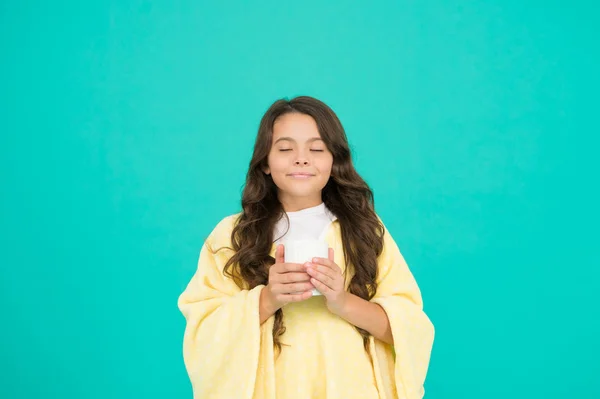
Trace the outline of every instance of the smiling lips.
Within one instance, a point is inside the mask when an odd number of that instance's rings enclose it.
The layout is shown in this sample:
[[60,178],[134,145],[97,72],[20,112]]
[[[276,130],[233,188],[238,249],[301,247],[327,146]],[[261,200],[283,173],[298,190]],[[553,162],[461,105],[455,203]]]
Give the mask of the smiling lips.
[[291,177],[297,179],[307,179],[314,176],[314,174],[307,173],[303,172],[300,172],[296,173],[292,173],[288,175]]

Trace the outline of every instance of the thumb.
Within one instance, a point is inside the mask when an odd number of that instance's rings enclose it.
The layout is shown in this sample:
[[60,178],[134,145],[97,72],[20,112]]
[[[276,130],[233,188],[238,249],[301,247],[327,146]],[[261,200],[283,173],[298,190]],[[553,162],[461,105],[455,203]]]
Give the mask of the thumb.
[[333,248],[329,248],[328,253],[328,257],[330,261],[334,262],[334,250]]
[[284,263],[284,255],[285,251],[284,246],[283,244],[279,244],[276,249],[275,263]]

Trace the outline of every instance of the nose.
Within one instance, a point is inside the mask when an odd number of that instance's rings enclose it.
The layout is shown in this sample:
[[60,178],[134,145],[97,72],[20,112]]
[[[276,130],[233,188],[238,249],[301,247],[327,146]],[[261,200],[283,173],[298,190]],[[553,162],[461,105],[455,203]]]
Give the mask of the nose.
[[310,151],[304,148],[303,148],[294,154],[296,155],[294,162],[294,166],[308,166],[310,163]]

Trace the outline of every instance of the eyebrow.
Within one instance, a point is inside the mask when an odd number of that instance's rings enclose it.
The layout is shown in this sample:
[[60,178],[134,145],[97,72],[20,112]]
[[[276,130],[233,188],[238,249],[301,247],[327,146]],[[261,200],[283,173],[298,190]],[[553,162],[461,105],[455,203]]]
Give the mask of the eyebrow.
[[[276,144],[281,141],[288,141],[295,142],[295,140],[293,138],[289,137],[282,137],[278,139],[277,139],[274,144]],[[307,142],[311,142],[318,141],[318,140],[322,141],[323,140],[319,137],[313,137],[309,139],[308,138]]]

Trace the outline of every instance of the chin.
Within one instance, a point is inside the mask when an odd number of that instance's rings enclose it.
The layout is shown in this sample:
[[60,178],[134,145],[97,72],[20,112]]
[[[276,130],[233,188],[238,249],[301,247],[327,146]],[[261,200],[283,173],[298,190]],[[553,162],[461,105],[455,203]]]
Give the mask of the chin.
[[320,192],[320,190],[312,190],[310,191],[287,191],[287,194],[291,196],[300,198],[305,197],[311,197]]
[[298,187],[287,187],[287,188],[283,190],[287,195],[300,198],[303,197],[310,197],[315,195],[316,194],[322,192],[320,191],[322,190],[317,187],[309,189],[298,189]]

